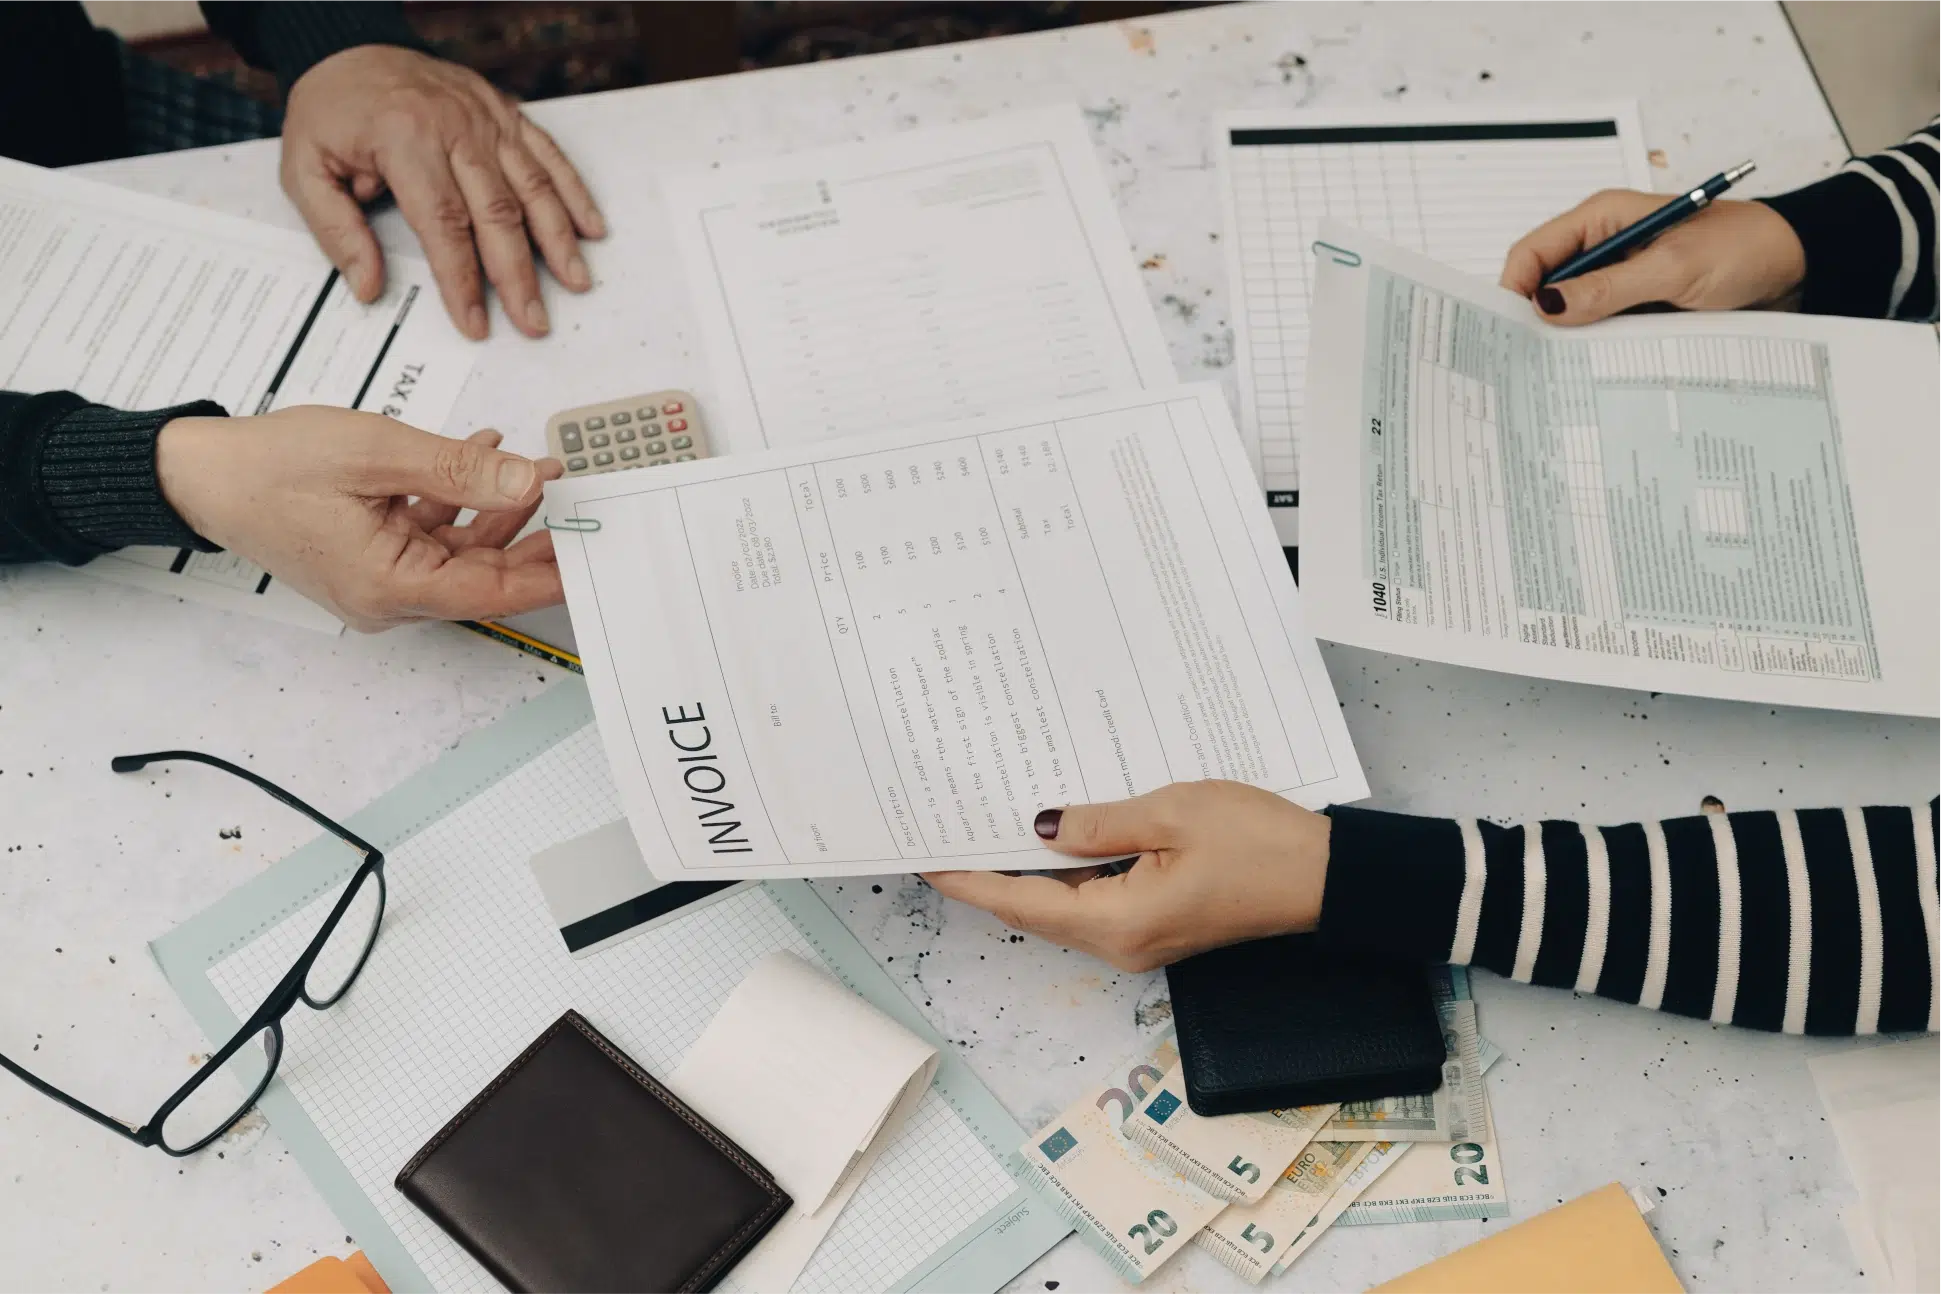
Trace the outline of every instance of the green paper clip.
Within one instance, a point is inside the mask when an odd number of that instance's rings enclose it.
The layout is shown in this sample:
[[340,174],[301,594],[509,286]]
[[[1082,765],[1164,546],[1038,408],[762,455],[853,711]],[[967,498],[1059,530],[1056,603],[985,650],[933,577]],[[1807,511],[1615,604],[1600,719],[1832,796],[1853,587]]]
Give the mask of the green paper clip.
[[601,529],[602,523],[596,518],[568,518],[556,523],[548,516],[543,518],[543,524],[548,530],[565,531],[580,533],[594,533]]
[[1336,263],[1350,268],[1359,267],[1362,263],[1362,257],[1356,252],[1322,241],[1317,240],[1312,245],[1312,250],[1318,254],[1325,253]]

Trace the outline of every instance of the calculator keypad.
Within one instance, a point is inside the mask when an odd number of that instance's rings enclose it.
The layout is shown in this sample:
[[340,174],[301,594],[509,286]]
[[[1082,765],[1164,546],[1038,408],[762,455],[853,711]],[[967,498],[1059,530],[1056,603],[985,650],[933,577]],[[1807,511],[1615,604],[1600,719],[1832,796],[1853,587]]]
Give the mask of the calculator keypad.
[[549,451],[565,464],[567,477],[693,461],[708,456],[706,429],[689,393],[669,390],[563,411],[548,421]]

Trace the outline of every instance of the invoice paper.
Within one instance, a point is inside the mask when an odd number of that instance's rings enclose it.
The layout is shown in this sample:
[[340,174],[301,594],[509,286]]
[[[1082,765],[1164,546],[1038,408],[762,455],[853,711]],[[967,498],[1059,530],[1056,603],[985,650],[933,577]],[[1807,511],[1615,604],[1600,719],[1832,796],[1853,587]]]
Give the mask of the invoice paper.
[[1546,325],[1521,297],[1334,224],[1321,236],[1344,251],[1319,255],[1305,468],[1309,481],[1302,589],[1320,636],[1431,659],[1558,679],[1776,703],[1929,716],[1937,714],[1937,372],[1936,336],[1929,325],[1759,312],[1631,316],[1576,330]]
[[[136,411],[212,399],[238,417],[305,403],[376,411],[434,431],[441,427],[472,366],[472,346],[447,324],[427,266],[409,257],[386,255],[386,293],[372,305],[362,305],[307,236],[15,162],[0,161],[0,390],[71,390],[92,401]],[[129,547],[81,569],[118,581],[333,632],[343,628],[337,618],[234,554]]]
[[718,449],[737,452],[996,412],[1109,391],[1169,385],[1177,379],[1078,108],[1066,104],[669,178],[663,186],[714,375],[712,418]]
[[1295,544],[1301,475],[1299,461],[1308,344],[1312,251],[1322,219],[1334,218],[1461,270],[1495,280],[1510,246],[1525,233],[1605,187],[1651,188],[1635,103],[1601,105],[1424,108],[1364,107],[1333,112],[1243,111],[1221,116],[1215,129],[1242,427],[1284,543]]
[[1058,402],[1032,411],[685,465],[548,483],[546,505],[604,745],[644,859],[661,880],[867,874],[941,868],[1030,868],[1048,860],[1031,824],[1040,808],[1133,796],[1179,779],[1228,778],[1252,782],[1314,807],[1367,794],[1340,712],[1218,388],[1199,386]]

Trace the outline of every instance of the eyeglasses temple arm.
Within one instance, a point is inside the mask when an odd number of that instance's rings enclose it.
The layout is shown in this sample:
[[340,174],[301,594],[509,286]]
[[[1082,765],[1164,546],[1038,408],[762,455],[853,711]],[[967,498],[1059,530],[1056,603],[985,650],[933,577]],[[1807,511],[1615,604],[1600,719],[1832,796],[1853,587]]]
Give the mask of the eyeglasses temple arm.
[[147,1144],[140,1133],[119,1120],[98,1111],[48,1083],[16,1064],[4,1055],[0,1055],[0,1066],[43,1094],[59,1102],[70,1109],[91,1119],[106,1128],[139,1144]]
[[328,832],[368,855],[377,855],[381,852],[324,814],[274,783],[244,768],[218,757],[188,750],[172,750],[133,755],[116,756],[111,761],[111,770],[118,773],[139,771],[152,762],[186,760],[205,764],[242,778],[306,817]]

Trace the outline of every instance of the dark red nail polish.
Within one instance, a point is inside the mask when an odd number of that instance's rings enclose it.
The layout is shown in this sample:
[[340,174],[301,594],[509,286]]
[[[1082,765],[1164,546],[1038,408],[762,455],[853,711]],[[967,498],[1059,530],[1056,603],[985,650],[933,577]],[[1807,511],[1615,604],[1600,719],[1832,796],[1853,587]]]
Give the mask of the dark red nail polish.
[[1565,309],[1565,302],[1560,292],[1554,287],[1545,286],[1540,288],[1535,295],[1536,303],[1546,315],[1560,315]]
[[1036,816],[1034,822],[1034,830],[1038,836],[1047,840],[1056,839],[1064,810],[1056,808],[1041,810]]

